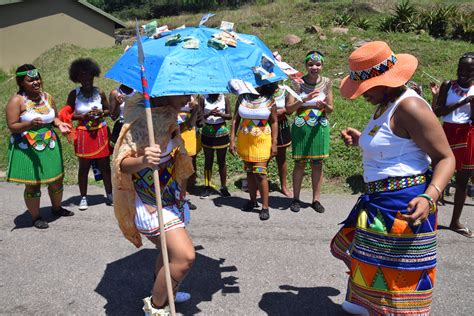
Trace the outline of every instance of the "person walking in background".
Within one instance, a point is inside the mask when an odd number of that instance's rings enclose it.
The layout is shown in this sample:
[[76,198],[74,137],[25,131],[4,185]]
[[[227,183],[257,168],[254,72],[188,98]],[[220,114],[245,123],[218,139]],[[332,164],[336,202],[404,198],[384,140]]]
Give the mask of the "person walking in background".
[[474,173],[474,128],[473,124],[474,106],[474,52],[463,54],[459,60],[456,80],[448,81],[443,82],[439,89],[439,94],[436,86],[432,84],[432,88],[434,103],[434,111],[436,115],[442,117],[443,123],[443,127],[452,150],[456,158],[456,175],[454,203],[453,213],[450,225],[450,229],[466,237],[473,238],[474,234],[470,228],[460,222],[460,219],[466,198],[469,179],[473,177]]
[[134,89],[122,84],[111,91],[109,97],[110,112],[110,116],[115,122],[110,139],[114,145],[117,140],[124,122],[124,114],[123,116],[125,101],[134,95],[136,92]]
[[216,153],[221,185],[219,192],[224,197],[231,197],[226,185],[227,177],[226,159],[227,149],[230,143],[229,130],[226,124],[226,120],[232,120],[229,98],[223,94],[212,94],[203,96],[199,100],[199,105],[203,112],[203,116],[205,123],[201,130],[201,143],[203,148],[205,161],[204,166],[204,182],[205,188],[200,198],[206,198],[210,196],[213,190],[212,185],[212,167],[214,159],[214,153]]
[[[366,192],[361,196],[331,243],[331,253],[346,264],[350,270],[346,298],[341,307],[348,313],[362,315],[429,315],[436,272],[437,216],[437,200],[454,172],[455,160],[443,131],[429,104],[413,90],[405,86],[416,70],[418,63],[416,57],[408,54],[394,54],[386,42],[369,42],[349,55],[349,76],[343,79],[340,86],[341,95],[346,98],[354,99],[362,95],[366,101],[376,106],[373,115],[362,133],[354,128],[345,129],[340,133],[346,145],[358,146],[362,149],[363,172]],[[428,169],[433,161],[433,173]]]
[[[313,193],[311,206],[316,212],[324,213],[325,209],[320,202],[321,189],[323,178],[323,162],[329,155],[329,151],[330,129],[327,115],[333,112],[333,104],[332,83],[330,79],[321,75],[324,64],[324,55],[317,51],[309,51],[304,60],[307,71],[306,75],[302,77],[303,83],[296,83],[295,91],[305,100],[304,102],[296,101],[286,104],[286,112],[290,114],[297,111],[291,131],[293,155],[295,162],[293,173],[293,188],[294,198],[290,206],[291,211],[295,212],[299,212],[301,207],[300,196],[301,187],[307,162],[311,164],[312,191]],[[307,97],[312,92],[312,98]]]
[[72,119],[78,121],[75,131],[74,148],[79,161],[78,181],[81,197],[79,206],[79,210],[86,210],[88,206],[87,194],[88,176],[92,161],[96,160],[98,168],[101,172],[105,188],[107,204],[109,205],[113,204],[111,177],[110,162],[109,156],[113,153],[109,141],[109,135],[110,131],[104,118],[109,115],[109,104],[104,92],[94,85],[94,78],[100,76],[100,67],[95,61],[89,58],[80,58],[73,61],[69,69],[69,76],[70,80],[81,85],[70,92],[67,99],[67,104],[73,112]]
[[232,122],[230,146],[230,150],[233,155],[238,154],[244,163],[244,168],[247,174],[248,189],[250,197],[250,201],[242,208],[242,211],[249,212],[258,207],[257,198],[257,189],[259,190],[262,200],[262,208],[259,216],[260,220],[267,220],[270,218],[269,207],[269,189],[267,175],[267,164],[269,159],[277,154],[277,146],[278,124],[276,105],[273,96],[277,87],[277,83],[272,83],[256,88],[259,96],[253,95],[249,93],[240,95],[236,103],[235,112]]
[[64,170],[61,143],[53,127],[57,127],[62,134],[68,134],[72,127],[58,119],[56,105],[51,95],[42,90],[42,78],[36,67],[30,64],[24,64],[16,69],[16,81],[19,89],[17,93],[11,97],[6,106],[6,119],[7,125],[12,134],[10,140],[8,151],[8,165],[6,175],[6,181],[25,184],[24,199],[28,210],[32,218],[33,226],[39,229],[45,229],[49,227],[48,222],[41,217],[40,210],[41,184],[47,184],[52,206],[52,214],[56,216],[73,216],[74,213],[62,207],[63,185]]

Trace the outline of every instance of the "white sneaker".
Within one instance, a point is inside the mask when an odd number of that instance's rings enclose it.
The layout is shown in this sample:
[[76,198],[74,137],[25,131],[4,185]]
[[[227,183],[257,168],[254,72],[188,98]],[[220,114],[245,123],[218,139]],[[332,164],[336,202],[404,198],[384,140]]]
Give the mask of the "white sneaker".
[[170,310],[169,306],[165,306],[165,307],[161,309],[157,309],[152,306],[151,301],[151,296],[143,299],[144,305],[142,309],[144,311],[144,315],[147,316],[169,316],[170,314]]
[[177,303],[182,303],[188,301],[191,297],[191,295],[190,294],[186,292],[182,292],[178,291],[176,294],[175,301]]
[[106,204],[112,206],[113,206],[113,197],[112,193],[108,193],[110,194],[106,194]]
[[80,210],[84,210],[88,209],[88,205],[87,198],[86,196],[83,196],[80,201],[78,209]]

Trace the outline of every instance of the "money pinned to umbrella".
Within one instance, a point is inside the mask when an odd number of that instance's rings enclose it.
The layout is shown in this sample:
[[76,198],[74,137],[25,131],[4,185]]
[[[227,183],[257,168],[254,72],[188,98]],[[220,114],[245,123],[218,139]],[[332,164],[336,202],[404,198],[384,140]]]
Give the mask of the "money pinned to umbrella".
[[242,94],[246,94],[251,93],[249,94],[260,95],[252,85],[251,83],[238,79],[233,79],[228,82],[229,91],[234,94],[238,96]]
[[187,37],[185,38],[184,39],[184,43],[182,47],[185,49],[197,49],[199,48],[200,40],[194,37]]
[[227,32],[231,32],[233,31],[234,23],[232,22],[225,21],[221,21],[220,29]]

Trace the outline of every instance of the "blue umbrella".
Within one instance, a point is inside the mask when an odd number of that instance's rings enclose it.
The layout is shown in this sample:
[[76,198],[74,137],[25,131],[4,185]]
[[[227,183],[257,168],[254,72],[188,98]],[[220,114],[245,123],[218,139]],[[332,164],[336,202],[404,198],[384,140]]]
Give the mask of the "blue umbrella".
[[[256,87],[269,83],[278,81],[288,78],[285,74],[276,64],[271,51],[258,37],[252,35],[238,34],[237,47],[228,47],[224,49],[217,49],[208,45],[208,40],[212,38],[213,34],[222,32],[222,30],[202,26],[173,30],[168,35],[157,39],[142,39],[145,61],[146,77],[149,87],[150,96],[223,93],[229,92],[228,83],[230,79],[238,79],[248,82]],[[142,90],[142,83],[140,75],[140,65],[138,61],[138,48],[136,43],[124,53],[106,74],[105,76],[137,90]],[[275,63],[272,71],[274,75],[264,80],[254,74],[252,67],[262,66],[262,56]],[[182,41],[174,45],[166,45],[170,37],[180,34],[181,39],[193,38],[199,40],[199,47],[195,49],[182,48],[186,41]]]

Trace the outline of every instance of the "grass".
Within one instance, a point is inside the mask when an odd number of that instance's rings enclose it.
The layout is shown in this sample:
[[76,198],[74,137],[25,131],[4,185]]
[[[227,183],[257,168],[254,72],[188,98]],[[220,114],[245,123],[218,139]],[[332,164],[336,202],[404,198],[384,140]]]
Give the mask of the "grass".
[[[428,85],[431,80],[426,73],[442,80],[456,78],[457,59],[465,52],[473,49],[468,42],[439,40],[426,34],[400,33],[379,33],[373,26],[381,16],[380,9],[386,14],[389,10],[386,6],[389,1],[336,1],[314,2],[300,0],[291,2],[277,1],[269,4],[246,6],[236,10],[220,10],[213,13],[217,15],[209,20],[208,26],[218,27],[221,20],[233,21],[238,32],[256,34],[273,50],[278,50],[285,60],[300,70],[304,70],[303,58],[307,51],[317,49],[325,53],[327,58],[323,74],[334,80],[335,112],[330,116],[331,132],[331,156],[327,161],[324,168],[326,183],[323,187],[324,192],[343,192],[360,190],[361,158],[359,150],[345,147],[339,137],[339,131],[346,127],[363,128],[373,110],[371,106],[359,99],[352,102],[342,99],[338,91],[339,80],[347,74],[347,58],[353,49],[352,44],[361,39],[387,41],[394,51],[414,54],[419,60],[419,67],[413,79],[423,85],[425,97],[430,101]],[[33,62],[41,72],[44,80],[44,90],[53,95],[59,108],[65,104],[68,92],[76,86],[68,78],[68,67],[73,60],[79,57],[91,57],[101,65],[104,74],[123,51],[125,44],[113,47],[100,49],[86,49],[71,45],[57,46],[42,55]],[[335,13],[349,7],[354,2],[357,8],[364,8],[364,16],[371,21],[373,27],[365,31],[350,25],[348,34],[336,34],[331,32],[331,26],[323,28],[328,40],[320,40],[317,34],[304,33],[307,26],[320,24],[328,25]],[[77,163],[72,146],[63,139],[66,174],[66,183],[76,183]],[[9,98],[16,90],[16,81],[6,79],[13,75],[0,72],[0,108],[3,110]],[[168,24],[171,28],[183,25],[197,25],[202,14],[183,14],[176,17],[166,17],[159,20],[159,24]],[[241,161],[229,154],[227,161],[230,189],[235,188],[235,183],[243,176]],[[0,157],[0,169],[5,170],[7,162],[8,130],[4,119],[0,119],[0,147],[5,149]],[[95,84],[108,93],[118,84],[102,77],[95,80]],[[282,38],[289,33],[299,36],[302,40],[299,44],[292,46],[285,45]],[[269,176],[272,181],[278,182],[276,163],[272,160],[269,165]],[[198,178],[202,179],[203,155],[199,154],[197,162],[198,166]],[[433,1],[421,0],[413,2],[419,5],[427,5]],[[215,165],[214,176],[214,183],[218,183],[217,167]],[[310,188],[309,177],[305,177],[304,186]],[[289,159],[289,171],[293,170],[293,160]],[[291,158],[291,148],[287,153]],[[291,184],[291,175],[287,178]]]

